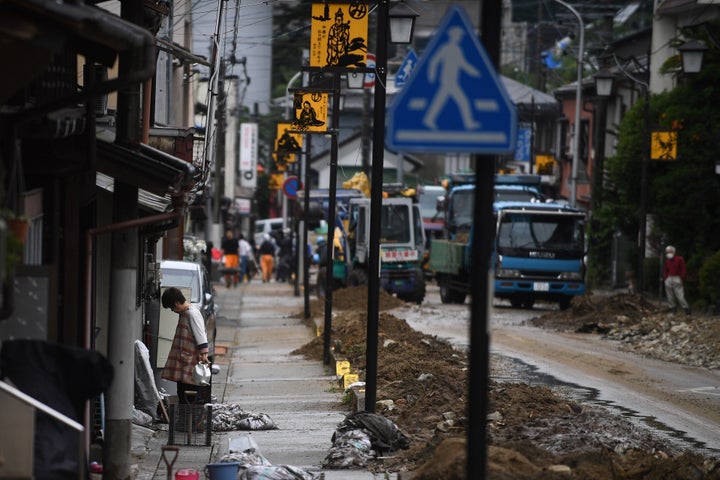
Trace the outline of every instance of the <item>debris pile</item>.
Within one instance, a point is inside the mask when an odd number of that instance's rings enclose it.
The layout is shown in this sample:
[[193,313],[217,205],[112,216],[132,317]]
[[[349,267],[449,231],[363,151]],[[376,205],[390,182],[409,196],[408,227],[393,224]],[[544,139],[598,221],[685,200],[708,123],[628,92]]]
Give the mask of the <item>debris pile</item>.
[[530,323],[535,326],[563,331],[603,334],[605,339],[620,341],[621,349],[648,357],[686,365],[716,369],[720,368],[720,323],[717,316],[708,316],[698,315],[688,316],[683,313],[673,313],[655,305],[640,295],[619,294],[610,296],[596,295],[582,296],[573,300],[571,309],[563,312],[553,312],[531,319]]
[[[644,478],[701,479],[720,479],[720,464],[716,460],[680,452],[626,420],[600,407],[579,404],[546,387],[509,382],[491,382],[489,386],[488,436],[490,443],[488,454],[489,479],[512,479],[516,480],[585,478],[597,480],[627,480]],[[368,467],[375,471],[404,471],[412,480],[465,479],[465,437],[467,424],[468,356],[441,339],[415,331],[402,320],[383,310],[379,316],[377,412],[396,424],[409,440],[409,446]],[[604,301],[590,297],[572,305],[576,312],[554,312],[538,322],[549,328],[576,330],[579,324],[593,323],[631,328],[642,325],[647,311],[662,316],[651,304],[629,296]],[[354,287],[333,292],[332,337],[335,351],[349,359],[364,381],[366,326],[366,294]],[[295,352],[321,361],[323,339],[319,337]],[[492,357],[491,376],[500,367]],[[337,308],[341,301],[348,301],[349,309]]]

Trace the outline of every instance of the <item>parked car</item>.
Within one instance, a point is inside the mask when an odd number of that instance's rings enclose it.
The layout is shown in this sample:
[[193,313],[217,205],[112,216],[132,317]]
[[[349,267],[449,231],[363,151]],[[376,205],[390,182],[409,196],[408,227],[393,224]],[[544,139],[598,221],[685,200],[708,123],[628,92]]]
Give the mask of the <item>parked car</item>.
[[[160,285],[162,290],[168,287],[176,287],[186,292],[189,290],[189,296],[188,301],[199,309],[205,320],[208,341],[209,355],[211,362],[214,358],[216,330],[216,320],[214,296],[208,272],[202,264],[190,261],[170,260],[163,260],[160,265]],[[163,337],[163,331],[170,333],[170,328],[165,328],[161,325],[159,337]],[[174,333],[174,324],[170,336],[170,342]]]

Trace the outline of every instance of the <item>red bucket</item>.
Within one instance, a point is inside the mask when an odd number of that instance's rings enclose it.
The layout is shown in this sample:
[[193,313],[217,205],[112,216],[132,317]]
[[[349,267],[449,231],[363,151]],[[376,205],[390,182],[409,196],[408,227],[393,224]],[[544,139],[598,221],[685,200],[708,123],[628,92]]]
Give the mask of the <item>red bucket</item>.
[[194,469],[182,469],[175,473],[175,480],[199,480],[199,472]]

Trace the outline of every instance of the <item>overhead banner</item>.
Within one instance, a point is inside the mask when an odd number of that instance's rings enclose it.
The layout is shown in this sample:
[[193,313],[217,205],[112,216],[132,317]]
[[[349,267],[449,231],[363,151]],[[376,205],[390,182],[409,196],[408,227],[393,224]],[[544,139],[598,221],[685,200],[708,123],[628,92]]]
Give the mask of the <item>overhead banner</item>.
[[310,58],[310,67],[326,67],[330,66],[345,67],[365,67],[367,62],[368,12],[368,3],[352,2],[343,4],[321,3],[313,3],[312,8]]
[[305,132],[327,132],[328,102],[328,94],[324,93],[295,93],[293,98],[294,118],[291,124],[292,129]]
[[258,123],[241,123],[240,128],[240,159],[239,163],[241,182],[241,187],[257,188],[257,173],[256,169],[257,165],[258,149]]
[[275,147],[273,157],[275,164],[275,170],[279,172],[286,172],[288,164],[296,162],[297,156],[302,150],[302,145],[303,135],[298,133],[289,133],[293,128],[291,123],[278,123],[277,128],[277,135],[275,141]]

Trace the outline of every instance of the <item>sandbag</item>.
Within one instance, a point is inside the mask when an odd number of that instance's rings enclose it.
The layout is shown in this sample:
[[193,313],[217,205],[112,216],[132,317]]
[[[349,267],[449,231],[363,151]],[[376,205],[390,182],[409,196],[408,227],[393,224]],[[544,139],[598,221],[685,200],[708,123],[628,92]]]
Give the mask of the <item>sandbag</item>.
[[344,432],[358,429],[363,431],[368,434],[374,449],[379,452],[388,453],[403,449],[409,448],[409,440],[392,421],[380,415],[364,411],[360,411],[349,414],[344,421],[340,423],[333,437],[337,436],[337,432]]
[[238,404],[212,404],[212,413],[213,431],[253,430],[268,430],[277,429],[277,427],[272,419],[266,413],[254,413],[245,411]]

